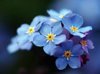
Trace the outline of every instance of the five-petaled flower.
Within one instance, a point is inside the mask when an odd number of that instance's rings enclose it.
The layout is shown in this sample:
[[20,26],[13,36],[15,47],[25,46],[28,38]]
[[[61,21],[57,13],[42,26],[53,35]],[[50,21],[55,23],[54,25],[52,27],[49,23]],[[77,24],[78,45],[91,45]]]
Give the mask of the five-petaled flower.
[[32,42],[36,34],[37,36],[38,32],[38,31],[41,27],[41,26],[43,23],[47,18],[43,16],[39,16],[35,17],[30,25],[26,24],[22,24],[22,26],[17,29],[18,36],[19,35],[23,36],[23,39],[21,39],[20,38],[19,43],[27,42],[31,41],[29,42]]
[[92,31],[92,27],[90,26],[85,27],[81,28],[80,28],[83,24],[83,18],[80,16],[76,14],[72,14],[65,16],[62,20],[62,22],[64,26],[64,28],[68,30],[72,35],[81,37],[82,38],[86,36],[88,34],[84,34],[90,31],[91,29]]
[[80,44],[78,44],[74,45],[72,40],[69,40],[61,44],[61,46],[57,46],[56,49],[54,56],[58,57],[56,61],[56,65],[59,70],[62,70],[66,68],[68,64],[71,68],[75,68],[73,69],[78,68],[81,66],[80,57],[83,52]]
[[59,12],[59,13],[53,10],[48,10],[47,12],[50,16],[52,21],[61,21],[64,16],[72,13],[72,11],[65,9],[64,9]]
[[88,49],[94,49],[94,46],[92,41],[88,39],[89,40],[85,39],[82,39],[80,42],[84,51],[87,53],[88,53]]
[[62,26],[60,22],[56,22],[58,23],[53,24],[53,26],[51,26],[47,24],[43,24],[40,30],[40,34],[39,34],[34,38],[33,43],[37,46],[41,46],[39,47],[44,46],[44,48],[43,48],[45,52],[46,53],[50,55],[54,55],[53,54],[55,50],[54,49],[56,46],[57,45],[65,41],[66,40],[66,36],[63,34],[61,34],[63,30]]

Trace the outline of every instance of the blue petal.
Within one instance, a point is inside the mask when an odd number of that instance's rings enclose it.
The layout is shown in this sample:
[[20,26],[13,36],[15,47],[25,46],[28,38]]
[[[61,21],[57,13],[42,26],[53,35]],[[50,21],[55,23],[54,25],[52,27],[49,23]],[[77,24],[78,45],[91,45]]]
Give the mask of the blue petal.
[[35,32],[29,37],[29,41],[32,42],[35,36],[39,35],[39,32]]
[[17,38],[17,42],[19,46],[23,45],[24,44],[28,41],[29,36],[27,35],[21,35]]
[[75,32],[74,34],[73,32],[73,35],[78,36],[82,38],[86,36],[86,34],[83,34],[79,32]]
[[21,27],[18,28],[17,31],[18,34],[21,35],[26,33],[29,27],[29,25],[27,24],[22,24]]
[[89,31],[93,29],[92,28],[91,26],[87,26],[87,27],[80,28],[79,31],[80,32],[84,33]]
[[56,22],[58,23],[53,24],[52,32],[56,35],[57,35],[61,34],[63,30],[62,26],[60,22]]
[[79,68],[81,65],[80,59],[77,57],[71,57],[69,61],[69,66],[74,69]]
[[13,53],[18,51],[19,49],[19,47],[17,43],[13,43],[9,45],[8,45],[7,49],[9,53]]
[[78,56],[82,54],[83,53],[82,48],[80,44],[78,44],[74,46],[72,50],[72,54],[76,56]]
[[43,35],[38,34],[38,35],[35,36],[33,40],[33,44],[40,47],[45,46],[47,44],[46,39]]
[[60,59],[59,57],[56,61],[56,67],[60,70],[62,70],[66,68],[68,63],[66,58],[62,57]]
[[58,20],[61,20],[61,18],[59,18],[59,13],[53,10],[48,10],[47,12],[50,16],[51,17]]
[[67,41],[61,44],[61,47],[65,50],[71,50],[73,46],[73,41],[71,40],[67,40]]
[[54,54],[56,50],[56,46],[52,43],[48,43],[46,46],[45,45],[43,49],[45,53],[51,56],[54,55]]
[[65,16],[66,15],[72,13],[72,11],[66,9],[62,9],[60,12],[60,14]]
[[49,24],[46,24],[42,25],[42,26],[40,30],[40,33],[45,36],[50,33],[51,33],[51,26],[47,25]]
[[65,16],[62,20],[63,23],[65,27],[69,26],[68,27],[74,26],[78,27],[78,28],[82,26],[83,22],[83,18],[80,16],[76,14],[70,14],[72,15]]
[[40,28],[43,22],[46,21],[47,17],[43,16],[36,16],[31,23],[30,27],[31,26],[33,26],[35,29],[35,31],[38,31]]
[[28,42],[20,46],[20,49],[23,50],[30,50],[32,47],[32,43],[30,42]]
[[56,50],[54,54],[55,57],[59,57],[63,56],[64,52],[64,50],[59,46],[57,46],[55,50]]
[[54,42],[55,44],[59,44],[65,41],[66,41],[66,37],[63,33],[63,35],[57,36],[55,37]]

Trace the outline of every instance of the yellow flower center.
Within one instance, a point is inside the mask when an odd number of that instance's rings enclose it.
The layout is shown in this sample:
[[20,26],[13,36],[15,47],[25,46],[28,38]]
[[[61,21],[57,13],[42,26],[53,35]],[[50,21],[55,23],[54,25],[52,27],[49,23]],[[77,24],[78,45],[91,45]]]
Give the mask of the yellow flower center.
[[85,40],[83,40],[80,42],[82,46],[86,46],[87,45],[87,41]]
[[71,26],[70,29],[74,32],[78,31],[78,28],[74,26]]
[[63,15],[59,15],[60,18],[63,18],[65,16]]
[[64,55],[66,58],[70,58],[72,54],[71,51],[66,51],[65,50]]
[[34,27],[29,27],[28,31],[25,33],[29,33],[27,34],[31,35],[33,35],[31,34],[35,32]]
[[51,33],[46,36],[48,42],[49,41],[53,41],[55,37],[55,35]]

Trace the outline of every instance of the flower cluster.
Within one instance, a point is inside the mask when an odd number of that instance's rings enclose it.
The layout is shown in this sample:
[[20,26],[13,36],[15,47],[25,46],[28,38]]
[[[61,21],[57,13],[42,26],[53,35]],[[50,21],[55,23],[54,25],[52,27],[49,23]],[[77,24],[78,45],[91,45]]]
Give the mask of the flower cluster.
[[11,44],[8,46],[8,50],[11,54],[19,49],[25,50],[23,49],[30,50],[32,46],[32,44],[36,45],[34,46],[43,47],[44,52],[48,55],[53,56],[57,58],[55,62],[56,65],[59,70],[63,70],[64,69],[68,66],[74,69],[77,68],[81,67],[82,65],[86,63],[89,58],[88,57],[89,54],[88,49],[93,49],[94,47],[92,41],[87,38],[87,36],[92,29],[92,27],[90,26],[83,27],[83,18],[77,14],[76,14],[69,10],[65,9],[64,9],[59,12],[59,13],[53,10],[49,10],[46,12],[50,15],[49,17],[45,16],[36,16],[33,20],[30,25],[26,24],[22,24],[17,30],[17,36],[16,36],[11,40]]

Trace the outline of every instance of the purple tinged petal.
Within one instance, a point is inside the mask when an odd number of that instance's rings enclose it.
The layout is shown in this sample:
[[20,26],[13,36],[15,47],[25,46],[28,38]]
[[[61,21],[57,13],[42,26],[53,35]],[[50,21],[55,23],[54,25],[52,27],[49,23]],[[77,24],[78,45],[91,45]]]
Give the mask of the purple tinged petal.
[[56,67],[60,70],[62,70],[66,68],[68,63],[66,58],[62,57],[60,58],[58,58],[55,63],[56,63]]
[[80,56],[83,52],[82,50],[82,46],[79,44],[75,45],[72,49],[72,54],[76,56]]
[[91,40],[87,40],[87,47],[90,49],[94,49],[94,46],[92,41]]
[[71,40],[67,40],[67,41],[61,44],[61,47],[65,50],[71,50],[73,46],[73,41]]
[[55,55],[55,57],[59,57],[63,56],[64,52],[64,50],[59,46],[58,45],[55,49],[54,57]]
[[55,37],[54,42],[55,44],[59,44],[65,41],[66,41],[66,37],[63,33],[63,35],[57,36]]
[[87,46],[82,46],[83,50],[84,51],[88,54],[89,54]]
[[69,64],[70,67],[74,69],[78,68],[82,65],[81,64],[79,57],[71,57],[68,64]]
[[51,56],[54,55],[54,54],[56,50],[56,46],[52,43],[51,42],[49,43],[43,47],[44,52],[49,55]]

